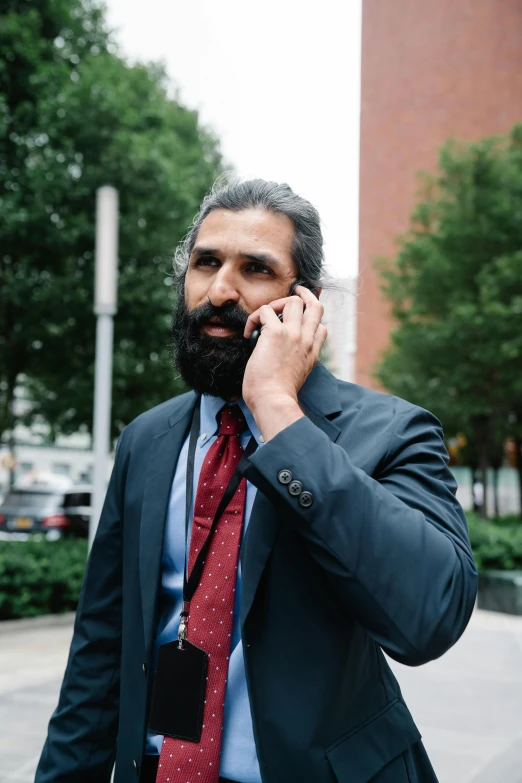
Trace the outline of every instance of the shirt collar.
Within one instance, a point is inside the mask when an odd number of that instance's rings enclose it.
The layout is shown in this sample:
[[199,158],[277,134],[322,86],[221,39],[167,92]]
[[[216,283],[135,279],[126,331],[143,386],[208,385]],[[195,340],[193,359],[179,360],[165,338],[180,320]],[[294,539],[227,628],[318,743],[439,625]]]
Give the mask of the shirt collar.
[[[201,413],[200,432],[198,442],[201,447],[205,445],[209,439],[217,434],[218,430],[217,415],[221,409],[227,402],[220,397],[204,394],[201,397]],[[250,411],[242,399],[233,404],[239,404],[239,405],[245,417],[248,427],[248,431],[256,440],[258,446],[262,446],[264,442],[262,439],[261,433]]]

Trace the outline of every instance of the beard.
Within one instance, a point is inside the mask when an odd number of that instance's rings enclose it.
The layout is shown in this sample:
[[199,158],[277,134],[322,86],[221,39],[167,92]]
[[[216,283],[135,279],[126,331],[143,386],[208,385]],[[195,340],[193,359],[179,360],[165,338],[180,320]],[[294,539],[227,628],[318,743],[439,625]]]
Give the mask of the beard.
[[[242,336],[249,314],[235,304],[216,307],[209,301],[191,311],[187,309],[184,293],[184,286],[179,293],[174,312],[173,325],[173,355],[175,364],[184,382],[196,392],[202,394],[208,394],[228,400],[241,397],[244,372],[251,353],[248,341]],[[238,336],[212,337],[201,330],[213,317],[218,318],[222,325],[237,330]]]

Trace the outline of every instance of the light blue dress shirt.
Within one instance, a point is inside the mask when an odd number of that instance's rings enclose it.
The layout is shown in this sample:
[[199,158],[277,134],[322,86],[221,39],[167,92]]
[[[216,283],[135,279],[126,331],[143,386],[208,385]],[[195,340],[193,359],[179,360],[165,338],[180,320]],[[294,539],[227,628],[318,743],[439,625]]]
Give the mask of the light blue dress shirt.
[[[241,783],[262,783],[253,734],[250,706],[248,697],[239,620],[239,611],[241,592],[241,566],[239,562],[230,659],[225,702],[220,775]],[[156,638],[156,646],[176,640],[182,601],[183,575],[185,551],[185,525],[186,471],[189,440],[188,436],[180,453],[171,491],[164,536],[160,596],[161,613]],[[200,472],[206,453],[217,437],[218,429],[217,414],[226,403],[223,399],[203,394],[201,401],[201,417],[199,437],[195,455],[192,500],[193,507]],[[251,436],[262,446],[261,435],[252,415],[242,399],[238,401],[245,416],[249,429],[242,434],[241,442],[244,449]],[[257,489],[247,481],[243,534],[247,526]],[[146,754],[159,754],[162,742],[162,736],[149,733],[147,739]]]

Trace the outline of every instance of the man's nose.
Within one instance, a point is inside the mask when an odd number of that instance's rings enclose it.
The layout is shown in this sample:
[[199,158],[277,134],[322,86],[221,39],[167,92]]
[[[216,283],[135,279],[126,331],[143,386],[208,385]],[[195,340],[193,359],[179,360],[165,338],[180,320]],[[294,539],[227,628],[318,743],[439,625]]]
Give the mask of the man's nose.
[[233,276],[227,271],[222,268],[215,277],[207,294],[210,301],[214,306],[219,307],[229,303],[236,303],[240,300],[240,295],[234,282]]

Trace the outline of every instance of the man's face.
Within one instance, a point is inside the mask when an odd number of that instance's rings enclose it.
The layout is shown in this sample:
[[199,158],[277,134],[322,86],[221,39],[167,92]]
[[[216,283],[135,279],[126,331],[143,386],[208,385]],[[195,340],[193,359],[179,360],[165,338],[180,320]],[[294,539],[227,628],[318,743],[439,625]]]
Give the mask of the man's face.
[[293,224],[287,216],[259,208],[235,212],[223,209],[212,211],[202,223],[189,262],[184,283],[184,295],[179,296],[174,317],[174,350],[176,363],[185,382],[197,391],[229,399],[240,396],[244,370],[250,354],[248,342],[243,338],[243,331],[249,314],[263,305],[287,295],[291,284],[297,278],[297,270],[291,254],[294,232]]
[[[185,298],[189,312],[209,300],[215,308],[233,303],[249,314],[262,305],[286,295],[291,284],[296,278],[297,271],[291,253],[294,231],[293,224],[287,216],[279,213],[270,213],[263,209],[249,209],[242,211],[216,210],[210,213],[202,224],[189,263],[185,280]],[[232,332],[208,325],[204,328],[206,333],[213,336],[230,336]]]

